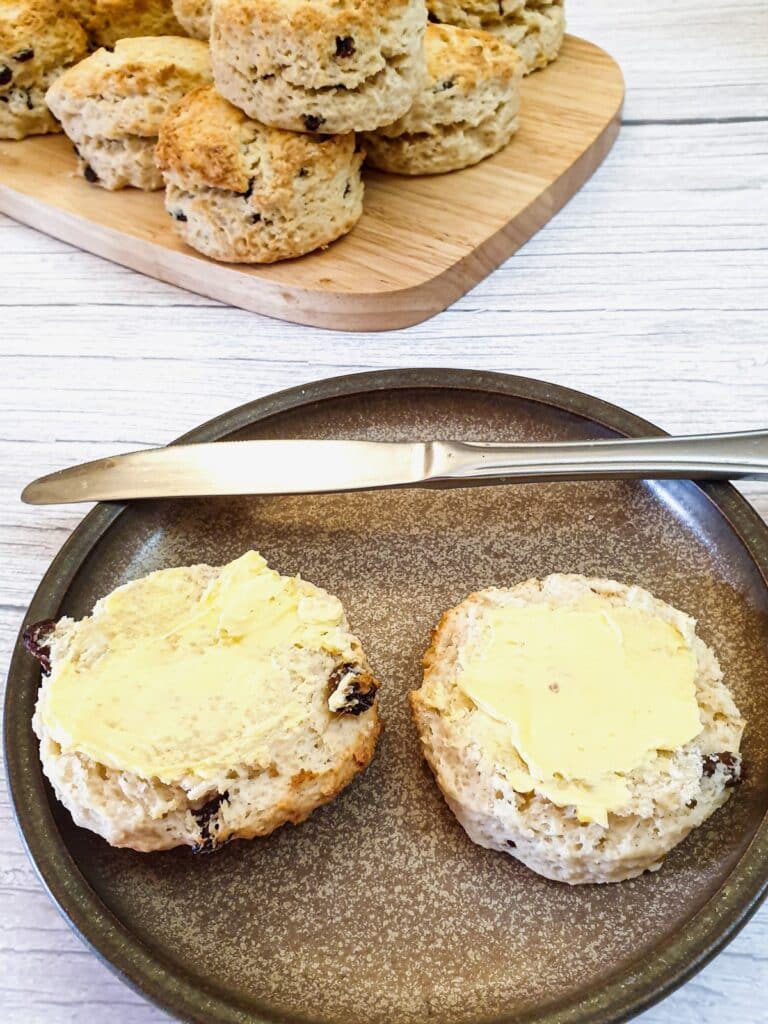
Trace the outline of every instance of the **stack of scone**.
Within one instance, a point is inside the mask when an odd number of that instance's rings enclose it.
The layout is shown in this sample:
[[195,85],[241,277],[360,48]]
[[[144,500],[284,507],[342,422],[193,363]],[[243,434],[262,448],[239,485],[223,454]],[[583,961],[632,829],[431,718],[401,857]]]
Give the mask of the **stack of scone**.
[[50,0],[0,0],[0,137],[15,138],[64,129],[74,145],[79,173],[90,183],[112,190],[128,187],[152,190],[166,186],[166,206],[178,235],[193,248],[219,261],[265,263],[296,257],[325,246],[350,231],[363,213],[363,159],[382,171],[408,175],[447,173],[475,164],[503,148],[518,130],[521,76],[555,58],[563,36],[562,3],[537,0],[65,0],[65,14]]
[[[178,74],[191,88],[211,79],[208,58],[196,44],[187,48],[183,30],[174,15],[170,0],[0,0],[0,138],[18,139],[62,130],[46,92],[67,69],[74,71],[68,79],[75,94],[52,93],[60,103],[83,105],[82,118],[78,117],[78,133],[87,138],[103,138],[103,129],[111,120],[108,108],[115,103],[121,107],[132,106],[139,120],[152,119],[154,136],[165,109],[182,95],[177,86],[166,88],[166,81]],[[123,51],[112,63],[104,55],[127,37],[145,37],[143,42]],[[78,64],[99,46],[107,48],[77,74]],[[205,74],[190,81],[189,71],[194,65],[205,66]],[[132,131],[129,126],[126,133],[143,137],[152,133],[148,130]],[[101,95],[98,76],[103,75],[107,95]],[[122,140],[124,134],[106,137],[107,141]],[[129,179],[143,177],[133,170]],[[122,92],[118,81],[122,72]],[[154,37],[168,37],[165,42]],[[126,113],[118,112],[118,120]]]
[[[516,48],[528,73],[549,63],[557,57],[563,41],[565,28],[564,0],[426,0],[430,22],[483,30],[501,37]],[[176,17],[189,35],[203,39],[209,37],[213,0],[173,0],[173,9]]]
[[[372,131],[401,117],[410,107],[425,78],[423,39],[427,19],[424,0],[374,0],[347,4],[321,0],[213,0],[210,21],[210,44],[215,87],[191,94],[171,112],[161,131],[158,158],[167,182],[167,208],[181,237],[197,250],[222,261],[262,263],[298,256],[328,244],[350,230],[362,214],[362,153],[356,143],[355,132]],[[208,12],[199,4],[177,4],[178,12],[190,30],[203,35]]]

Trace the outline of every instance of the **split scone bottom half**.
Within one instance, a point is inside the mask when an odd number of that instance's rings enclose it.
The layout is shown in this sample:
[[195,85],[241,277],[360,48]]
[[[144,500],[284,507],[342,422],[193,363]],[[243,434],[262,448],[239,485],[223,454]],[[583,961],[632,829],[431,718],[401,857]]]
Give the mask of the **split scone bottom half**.
[[563,43],[565,32],[565,18],[563,0],[427,0],[430,21],[484,30],[497,36],[514,46],[524,63],[526,75],[545,66],[557,58]]
[[523,62],[513,48],[485,31],[431,24],[427,28],[425,39],[428,78],[410,110],[395,123],[363,136],[368,162],[383,171],[413,175],[451,172],[475,164],[505,147],[518,129]]
[[336,795],[371,761],[380,729],[376,682],[338,599],[303,579],[280,576],[254,551],[221,568],[200,565],[159,571],[121,587],[98,602],[90,616],[78,622],[68,618],[28,629],[24,640],[49,674],[43,679],[33,719],[44,772],[77,825],[95,831],[114,846],[150,852],[185,845],[207,852],[230,840],[265,835],[287,822],[297,824]]
[[409,696],[424,752],[448,804],[474,843],[510,854],[544,877],[573,884],[620,881],[660,867],[666,854],[722,805],[741,776],[740,743],[744,726],[712,650],[697,636],[695,620],[637,587],[574,575],[554,575],[506,589],[489,589],[474,594],[443,616],[425,660],[423,686]]
[[173,13],[172,0],[62,0],[64,6],[69,8],[80,21],[88,34],[94,47],[101,46],[112,47],[122,38],[138,36],[173,35],[184,35],[183,29]]
[[219,92],[255,120],[287,130],[332,133],[371,130],[392,122],[406,113],[424,80],[423,38],[428,16],[424,0],[213,0],[210,41],[215,82]]
[[321,135],[290,132],[266,126],[250,118],[219,95],[213,87],[195,90],[174,106],[162,126],[156,155],[166,182],[166,207],[181,238],[195,250],[223,262],[266,263],[299,256],[327,245],[348,232],[362,216],[364,190],[361,175],[363,156],[353,133],[342,135]]
[[75,146],[79,173],[90,182],[112,191],[129,186],[152,191],[163,187],[163,178],[154,158],[161,124],[171,107],[190,91],[212,80],[208,48],[202,41],[175,36],[129,37],[118,41],[113,50],[100,49],[61,75],[48,91],[47,102]]
[[28,136],[61,131],[60,127],[46,105],[45,97],[47,89],[64,70],[82,59],[88,52],[88,40],[78,21],[62,12],[59,0],[0,0],[0,139],[22,139]]

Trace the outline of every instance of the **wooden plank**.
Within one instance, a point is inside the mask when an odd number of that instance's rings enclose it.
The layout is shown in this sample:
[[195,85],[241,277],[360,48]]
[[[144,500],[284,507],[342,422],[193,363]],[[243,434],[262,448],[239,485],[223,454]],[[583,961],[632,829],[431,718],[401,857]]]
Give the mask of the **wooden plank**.
[[554,65],[524,80],[521,130],[511,144],[493,158],[455,174],[414,178],[369,173],[364,217],[350,235],[326,249],[296,260],[260,267],[222,265],[192,252],[174,234],[160,195],[128,190],[109,194],[72,175],[72,154],[67,139],[55,136],[0,143],[0,209],[23,222],[133,269],[243,308],[300,323],[346,330],[383,330],[415,324],[444,309],[512,254],[563,206],[600,165],[617,136],[624,84],[619,68],[604,51],[571,36]]
[[604,0],[566,0],[568,30],[604,46],[622,66],[627,82],[626,121],[676,124],[688,121],[736,121],[768,118],[768,61],[765,56],[768,33],[768,8],[763,0],[722,0],[716,3],[699,0],[645,0],[641,3],[625,1],[607,4]]

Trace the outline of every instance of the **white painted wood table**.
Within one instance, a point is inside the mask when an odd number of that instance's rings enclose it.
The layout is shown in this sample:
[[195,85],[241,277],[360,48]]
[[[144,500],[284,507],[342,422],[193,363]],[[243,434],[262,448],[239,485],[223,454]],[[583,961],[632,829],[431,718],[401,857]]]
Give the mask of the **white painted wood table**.
[[[377,335],[349,335],[300,328],[233,310],[128,272],[0,217],[0,665],[4,673],[25,608],[45,568],[85,510],[24,508],[17,499],[24,482],[61,465],[167,441],[211,416],[270,391],[318,377],[377,367],[446,365],[510,371],[547,379],[600,395],[677,432],[768,427],[768,9],[765,0],[676,1],[572,0],[570,29],[605,46],[624,65],[628,88],[624,128],[613,153],[588,186],[524,249],[449,311],[411,330]],[[16,1024],[90,1024],[107,1016],[112,1024],[152,1024],[168,1019],[116,980],[69,930],[46,897],[20,847],[4,787],[0,792],[0,1020]],[[641,1018],[644,1024],[759,1024],[768,1020],[768,911],[765,906],[723,954],[682,989]],[[753,484],[742,489],[768,518],[768,487]]]

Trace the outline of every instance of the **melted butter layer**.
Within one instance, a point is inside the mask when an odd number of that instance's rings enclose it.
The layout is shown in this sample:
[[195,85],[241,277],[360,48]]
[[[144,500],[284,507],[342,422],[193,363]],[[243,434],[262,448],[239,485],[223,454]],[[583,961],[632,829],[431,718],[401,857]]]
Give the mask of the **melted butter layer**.
[[171,782],[188,775],[204,778],[243,762],[253,764],[270,759],[270,734],[292,730],[312,714],[312,705],[328,697],[317,687],[317,670],[324,668],[323,651],[349,660],[352,656],[341,603],[298,579],[279,576],[257,552],[250,552],[226,566],[201,594],[184,569],[164,570],[116,591],[100,602],[98,619],[81,623],[63,659],[58,660],[42,699],[42,715],[51,734],[66,751],[78,751],[109,767]]
[[696,659],[688,643],[673,625],[647,612],[629,607],[615,607],[598,598],[581,608],[558,608],[542,605],[498,607],[487,616],[482,641],[465,651],[458,678],[459,686],[482,711],[509,728],[510,748],[497,751],[508,781],[518,793],[537,791],[559,806],[574,805],[581,820],[607,824],[607,814],[625,804],[629,794],[624,775],[656,756],[657,751],[678,749],[701,731],[695,688]]

